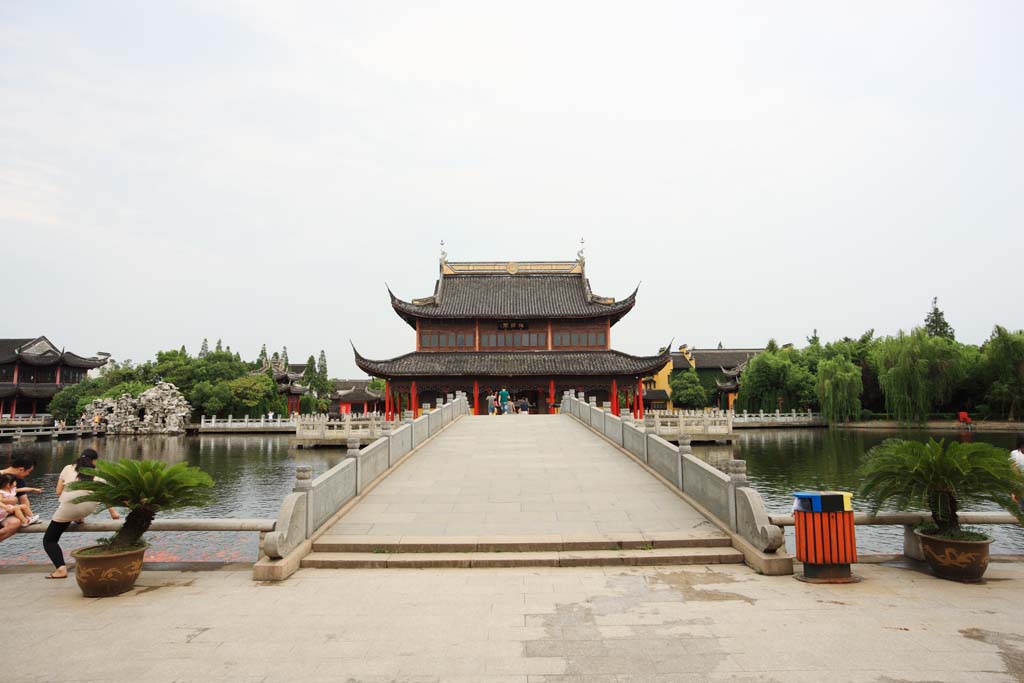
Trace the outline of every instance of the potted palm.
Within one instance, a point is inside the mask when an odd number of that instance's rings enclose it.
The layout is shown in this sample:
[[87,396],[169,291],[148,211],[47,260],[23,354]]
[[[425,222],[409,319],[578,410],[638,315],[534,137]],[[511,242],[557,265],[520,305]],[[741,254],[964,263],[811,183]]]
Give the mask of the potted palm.
[[860,492],[875,513],[891,500],[899,510],[926,509],[931,512],[931,521],[915,529],[925,558],[935,574],[943,578],[966,582],[980,581],[987,568],[991,539],[982,533],[961,527],[958,516],[961,503],[967,501],[987,501],[1004,508],[1024,523],[1024,513],[1012,497],[1024,490],[1024,476],[1013,467],[1008,451],[986,443],[949,443],[930,439],[927,443],[898,439],[888,439],[869,451],[861,471],[863,482]]
[[90,481],[77,481],[68,485],[69,490],[88,491],[87,495],[77,498],[76,502],[96,502],[108,507],[126,507],[129,511],[124,523],[112,537],[101,540],[98,545],[82,548],[71,552],[77,563],[76,581],[86,597],[102,597],[120,594],[130,589],[141,572],[146,544],[142,539],[159,511],[202,505],[209,500],[213,481],[209,475],[198,468],[181,463],[168,467],[164,462],[121,459],[117,462],[98,461],[95,469],[82,469],[97,478]]

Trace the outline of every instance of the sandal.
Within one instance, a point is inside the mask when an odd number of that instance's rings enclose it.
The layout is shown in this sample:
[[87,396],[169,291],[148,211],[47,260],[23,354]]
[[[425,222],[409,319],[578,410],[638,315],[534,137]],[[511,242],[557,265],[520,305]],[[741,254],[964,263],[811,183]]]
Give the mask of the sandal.
[[62,575],[55,575],[55,572],[48,574],[44,577],[47,579],[64,579],[68,578],[68,574]]

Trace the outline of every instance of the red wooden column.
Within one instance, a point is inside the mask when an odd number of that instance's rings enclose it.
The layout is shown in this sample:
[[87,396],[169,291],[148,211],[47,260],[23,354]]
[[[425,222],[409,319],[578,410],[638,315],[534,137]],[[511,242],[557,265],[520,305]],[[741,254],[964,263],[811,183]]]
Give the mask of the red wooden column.
[[638,378],[637,383],[637,395],[636,399],[637,407],[637,415],[638,419],[643,419],[644,415],[643,396],[643,391],[642,378]]
[[611,406],[612,414],[617,417],[619,416],[619,406],[618,395],[617,380],[613,377],[611,385]]
[[61,384],[61,365],[58,364],[56,372],[56,384],[59,385]]
[[[555,414],[555,404],[556,400],[555,393],[555,383],[554,379],[551,379],[549,385],[549,414]],[[550,329],[550,320],[549,322],[549,331]],[[549,341],[550,339],[550,330],[549,332]]]
[[473,415],[480,415],[479,396],[479,392],[478,381],[474,379],[473,386]]
[[0,415],[2,415],[4,411],[4,399],[2,398],[0,398]]
[[385,404],[384,411],[385,419],[390,419],[391,409],[391,400],[390,381],[386,379],[385,388]]
[[411,381],[411,400],[414,419],[419,418],[419,405],[417,396],[416,383],[415,381]]
[[32,402],[32,408],[31,413],[32,417],[35,417],[36,413],[36,409],[37,399],[33,397]]
[[15,395],[12,399],[10,411],[10,415],[12,418],[15,417],[16,411],[17,398]]

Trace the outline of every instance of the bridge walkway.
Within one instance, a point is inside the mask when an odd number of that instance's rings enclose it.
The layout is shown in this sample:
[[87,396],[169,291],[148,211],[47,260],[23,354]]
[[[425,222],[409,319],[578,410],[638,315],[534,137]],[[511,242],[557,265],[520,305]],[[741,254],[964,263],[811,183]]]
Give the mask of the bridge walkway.
[[447,559],[455,566],[493,566],[514,561],[513,553],[538,554],[544,557],[520,557],[518,564],[565,564],[568,558],[580,564],[641,564],[731,562],[743,561],[727,536],[630,457],[567,415],[474,417],[460,419],[381,482],[314,545],[314,552],[303,563],[304,567],[357,566],[445,566],[437,555],[416,558],[404,552],[464,553]]

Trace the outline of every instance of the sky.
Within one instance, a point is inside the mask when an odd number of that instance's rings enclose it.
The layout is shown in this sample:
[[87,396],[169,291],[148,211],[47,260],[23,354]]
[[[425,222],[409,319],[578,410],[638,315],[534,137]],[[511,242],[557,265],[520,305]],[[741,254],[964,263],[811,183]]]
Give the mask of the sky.
[[600,296],[626,297],[640,281],[637,307],[612,330],[614,348],[647,356],[671,340],[692,346],[762,347],[769,338],[802,346],[815,329],[824,341],[874,330],[881,336],[921,324],[935,296],[961,341],[981,344],[995,324],[1024,328],[1024,277],[1017,262],[1024,251],[1024,89],[1022,84],[1024,5],[1016,2],[642,2],[394,2],[166,1],[158,3],[36,0],[0,3],[0,261],[7,296],[0,337],[46,337],[76,353],[111,352],[116,359],[148,360],[159,350],[221,339],[247,359],[286,346],[293,363],[325,348],[332,377],[359,377],[349,342],[370,358],[387,358],[414,350],[414,333],[390,308],[385,282],[405,300],[432,294],[442,239],[450,260],[573,260],[583,238],[591,287]]

